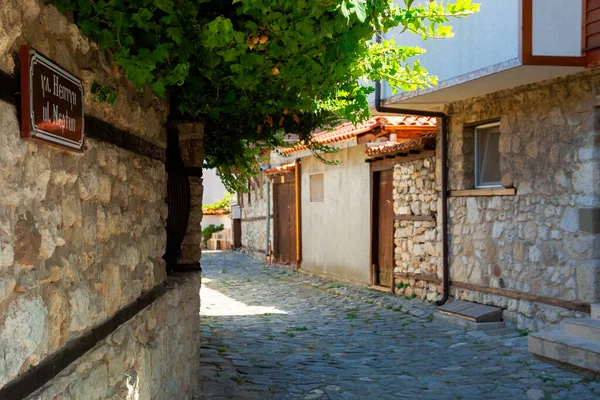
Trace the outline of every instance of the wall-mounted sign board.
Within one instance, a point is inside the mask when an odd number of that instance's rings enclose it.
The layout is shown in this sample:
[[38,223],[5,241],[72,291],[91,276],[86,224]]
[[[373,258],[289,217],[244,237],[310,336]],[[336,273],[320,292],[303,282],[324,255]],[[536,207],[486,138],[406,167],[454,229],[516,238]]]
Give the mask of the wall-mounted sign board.
[[75,151],[83,151],[84,137],[84,90],[80,79],[74,76],[46,57],[30,48],[26,45],[20,47],[21,77],[21,104],[22,108],[21,117],[21,137],[40,141],[63,148]]

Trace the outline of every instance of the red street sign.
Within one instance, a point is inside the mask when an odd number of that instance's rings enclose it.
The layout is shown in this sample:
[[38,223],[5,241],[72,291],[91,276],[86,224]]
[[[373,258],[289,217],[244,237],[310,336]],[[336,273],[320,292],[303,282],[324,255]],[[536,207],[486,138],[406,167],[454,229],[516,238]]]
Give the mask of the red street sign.
[[22,108],[21,117],[21,137],[42,141],[48,144],[75,151],[83,152],[84,136],[84,90],[80,79],[74,76],[41,54],[24,45],[20,47],[21,77],[21,104]]

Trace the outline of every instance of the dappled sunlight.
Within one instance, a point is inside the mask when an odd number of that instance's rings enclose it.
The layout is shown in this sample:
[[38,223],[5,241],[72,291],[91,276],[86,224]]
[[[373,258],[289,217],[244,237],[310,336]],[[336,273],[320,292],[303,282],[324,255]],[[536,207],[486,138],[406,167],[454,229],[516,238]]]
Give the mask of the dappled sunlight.
[[[221,292],[208,288],[203,284],[201,288],[201,315],[208,316],[245,316],[271,314],[287,314],[287,312],[278,309],[274,307],[262,306],[251,306],[236,300],[221,293]],[[211,280],[204,277],[203,282],[210,282]]]

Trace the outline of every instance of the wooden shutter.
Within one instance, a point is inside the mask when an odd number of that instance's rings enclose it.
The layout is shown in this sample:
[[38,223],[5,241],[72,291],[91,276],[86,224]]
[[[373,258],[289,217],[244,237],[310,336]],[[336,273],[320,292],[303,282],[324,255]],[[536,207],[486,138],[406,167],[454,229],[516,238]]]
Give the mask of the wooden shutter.
[[600,0],[584,0],[584,12],[583,47],[586,54],[586,67],[594,67],[600,65]]

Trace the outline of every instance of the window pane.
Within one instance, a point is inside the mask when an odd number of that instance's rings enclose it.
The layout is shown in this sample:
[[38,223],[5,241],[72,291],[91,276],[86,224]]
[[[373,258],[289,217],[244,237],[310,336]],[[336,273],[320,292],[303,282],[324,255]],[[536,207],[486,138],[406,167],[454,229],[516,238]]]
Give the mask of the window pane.
[[310,176],[310,202],[324,202],[324,185],[323,174],[316,174]]
[[476,184],[478,187],[483,186],[499,186],[501,180],[500,161],[499,144],[500,134],[499,125],[483,128],[477,128],[476,133]]

